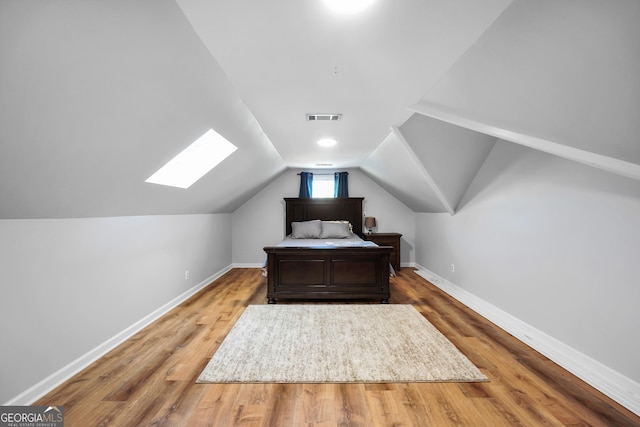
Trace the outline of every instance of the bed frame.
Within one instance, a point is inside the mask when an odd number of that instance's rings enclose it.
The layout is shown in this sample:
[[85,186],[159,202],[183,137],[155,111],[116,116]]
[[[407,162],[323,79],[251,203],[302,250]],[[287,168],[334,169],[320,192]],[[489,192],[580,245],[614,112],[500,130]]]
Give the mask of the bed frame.
[[[389,303],[390,294],[389,281],[389,265],[391,246],[369,247],[264,247],[267,254],[267,296],[269,304],[275,304],[277,299],[334,300],[378,300],[382,303]],[[362,206],[363,198],[329,198],[317,199],[285,198],[286,206],[285,226],[287,235],[291,233],[291,222],[305,221],[314,219],[327,220],[346,220],[352,223],[354,232],[362,238]]]

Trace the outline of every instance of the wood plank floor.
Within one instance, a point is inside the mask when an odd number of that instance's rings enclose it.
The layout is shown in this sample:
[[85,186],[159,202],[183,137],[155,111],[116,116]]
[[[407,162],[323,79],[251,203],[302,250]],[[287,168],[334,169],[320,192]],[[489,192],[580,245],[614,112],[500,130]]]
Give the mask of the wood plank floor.
[[392,282],[392,303],[411,304],[442,332],[491,379],[486,383],[302,384],[195,384],[195,380],[246,306],[265,303],[266,284],[258,269],[234,269],[34,404],[41,405],[64,405],[66,427],[109,426],[474,426],[640,426],[640,418],[633,414],[459,303],[417,275],[409,268],[404,268]]

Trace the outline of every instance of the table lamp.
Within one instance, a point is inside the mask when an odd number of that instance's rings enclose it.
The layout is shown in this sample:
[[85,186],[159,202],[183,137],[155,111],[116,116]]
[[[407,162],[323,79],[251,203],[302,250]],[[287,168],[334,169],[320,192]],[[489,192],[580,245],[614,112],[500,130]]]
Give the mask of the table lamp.
[[372,232],[372,228],[376,226],[376,218],[374,217],[365,217],[365,221],[364,224],[367,229],[368,229],[368,233],[371,234]]

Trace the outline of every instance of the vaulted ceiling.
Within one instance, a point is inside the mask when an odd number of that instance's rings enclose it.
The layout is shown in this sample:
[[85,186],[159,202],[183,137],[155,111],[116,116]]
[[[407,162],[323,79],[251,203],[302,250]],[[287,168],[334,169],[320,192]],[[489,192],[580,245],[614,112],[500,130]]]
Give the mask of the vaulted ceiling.
[[[635,0],[539,0],[376,0],[371,8],[358,15],[335,15],[319,0],[293,0],[213,2],[207,0],[29,1],[0,3],[0,218],[42,218],[232,212],[287,168],[313,169],[328,163],[332,170],[356,166],[415,212],[455,212],[459,201],[498,138],[640,180],[640,25],[640,3]],[[146,178],[211,127],[239,147],[235,153],[187,190],[144,183]],[[306,113],[341,113],[341,121],[305,121]],[[316,146],[316,139],[326,136],[338,138],[338,145],[330,149]]]

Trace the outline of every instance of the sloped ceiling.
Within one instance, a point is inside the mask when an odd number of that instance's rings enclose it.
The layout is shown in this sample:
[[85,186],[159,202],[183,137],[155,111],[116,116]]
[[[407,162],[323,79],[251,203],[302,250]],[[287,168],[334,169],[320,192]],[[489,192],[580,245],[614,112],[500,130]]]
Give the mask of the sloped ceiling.
[[463,195],[496,142],[496,138],[455,126],[420,115],[415,114],[399,128],[402,135],[423,166],[429,173],[437,190],[441,194],[440,198],[442,203],[450,213],[454,213]]
[[640,78],[640,2],[632,0],[609,2],[597,0],[515,1],[412,110],[439,119],[636,179],[640,179]]
[[[195,30],[226,73],[289,167],[312,168],[318,163],[332,163],[332,167],[357,167],[384,140],[391,126],[400,126],[411,114],[407,107],[416,103],[442,76],[495,20],[511,0],[400,0],[376,0],[370,8],[357,15],[338,15],[329,10],[322,0],[249,0],[218,2],[207,0],[176,0]],[[305,122],[305,113],[342,113],[341,122]],[[316,140],[327,136],[338,138],[338,146],[332,151],[317,146]]]
[[[231,212],[285,168],[285,164],[258,123],[173,1],[137,0],[133,1],[33,1],[0,3],[0,194],[0,218],[47,218],[219,212]],[[239,147],[232,156],[187,190],[144,183],[145,179],[211,127]]]
[[361,166],[363,172],[412,210],[419,212],[445,212],[444,207],[435,192],[421,163],[397,132],[391,132]]
[[455,126],[414,113],[400,128],[394,128],[382,144],[363,162],[361,169],[368,175],[413,210],[417,212],[447,212],[454,214],[463,195],[496,142],[496,138]]
[[[214,2],[206,0],[0,1],[0,218],[43,218],[232,212],[287,168],[317,168],[317,163],[331,163],[330,168],[358,167],[416,212],[455,212],[460,200],[497,138],[520,144],[640,180],[640,25],[640,3],[635,0],[481,0],[378,0],[362,15],[337,16],[327,11],[322,0],[294,1],[290,0]],[[147,184],[143,180],[211,127],[239,147],[234,154],[187,190]],[[340,122],[304,122],[305,113],[343,113]],[[330,151],[314,144],[320,136],[335,136],[340,143]]]

